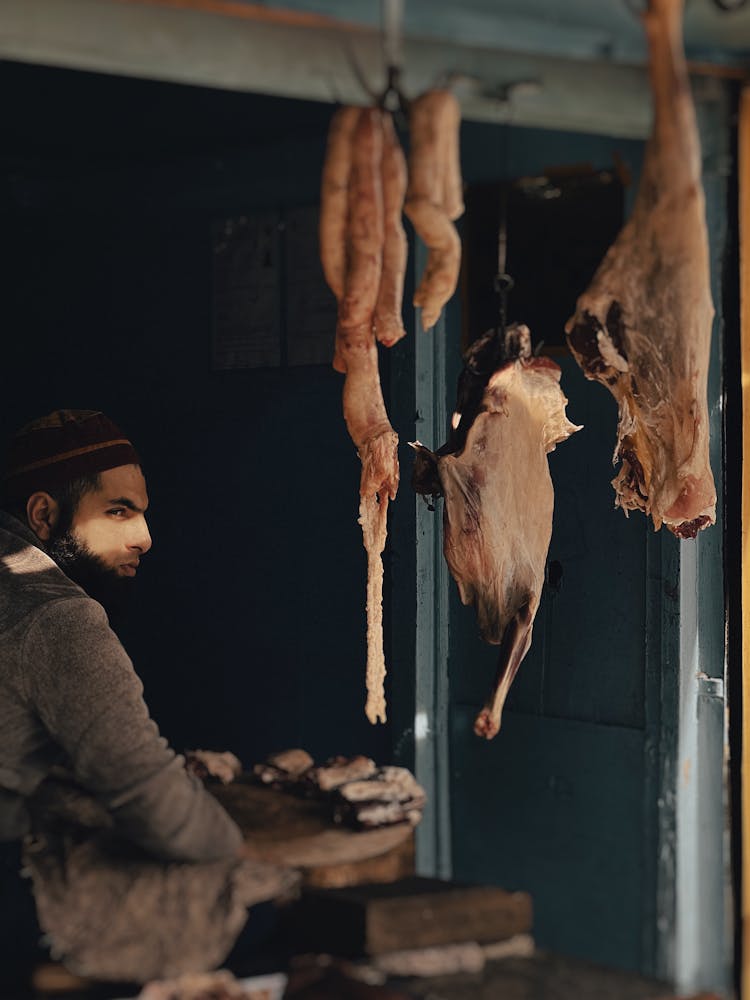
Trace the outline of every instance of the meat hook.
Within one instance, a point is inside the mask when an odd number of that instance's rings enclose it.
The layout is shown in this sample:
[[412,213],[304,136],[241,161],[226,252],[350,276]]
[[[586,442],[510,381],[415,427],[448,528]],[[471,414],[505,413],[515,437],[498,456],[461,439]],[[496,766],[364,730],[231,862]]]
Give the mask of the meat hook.
[[397,114],[408,115],[409,102],[400,88],[399,83],[400,75],[401,71],[399,67],[394,65],[389,65],[387,69],[387,83],[386,88],[383,92],[376,100],[377,105],[382,109]]

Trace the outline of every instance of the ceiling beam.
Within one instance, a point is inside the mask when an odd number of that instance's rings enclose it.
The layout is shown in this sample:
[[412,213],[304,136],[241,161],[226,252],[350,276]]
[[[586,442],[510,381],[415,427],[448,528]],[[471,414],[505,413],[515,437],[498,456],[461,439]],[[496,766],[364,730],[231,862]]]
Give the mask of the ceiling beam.
[[[379,31],[298,12],[287,16],[231,0],[158,0],[3,0],[0,22],[0,58],[167,81],[322,101],[363,103],[369,99],[352,68],[353,62],[375,91],[385,86]],[[436,42],[406,40],[403,85],[408,94],[416,94],[447,77],[453,81],[466,118],[639,138],[648,134],[651,104],[643,68],[496,51]],[[243,16],[227,16],[228,9],[243,6]]]

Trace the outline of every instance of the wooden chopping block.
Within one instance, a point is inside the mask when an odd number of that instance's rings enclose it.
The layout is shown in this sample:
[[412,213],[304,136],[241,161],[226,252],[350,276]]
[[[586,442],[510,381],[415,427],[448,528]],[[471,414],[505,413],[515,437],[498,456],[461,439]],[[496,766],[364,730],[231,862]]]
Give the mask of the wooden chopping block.
[[272,788],[259,786],[247,776],[225,786],[211,787],[211,791],[239,826],[246,840],[243,851],[245,857],[305,871],[353,864],[381,857],[406,841],[413,840],[413,828],[409,822],[404,822],[363,830],[354,830],[333,821],[329,802],[296,796]]
[[515,935],[529,932],[532,926],[532,904],[530,895],[523,892],[511,893],[494,886],[471,885],[415,876],[391,883],[362,885],[343,889],[305,889],[300,900],[286,910],[283,934],[291,948],[298,951],[314,951],[353,957],[471,941],[481,943],[496,942]]
[[341,864],[319,865],[302,870],[302,885],[308,888],[341,888],[355,886],[364,884],[394,882],[415,874],[415,848],[413,832],[406,840],[377,857]]

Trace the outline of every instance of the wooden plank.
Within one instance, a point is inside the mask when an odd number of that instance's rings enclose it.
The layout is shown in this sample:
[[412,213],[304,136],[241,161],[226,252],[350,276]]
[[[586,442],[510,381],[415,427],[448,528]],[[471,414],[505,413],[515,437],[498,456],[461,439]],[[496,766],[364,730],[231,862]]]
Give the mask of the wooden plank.
[[743,859],[741,895],[742,931],[741,977],[743,996],[750,996],[750,865],[746,862],[750,857],[750,88],[744,88],[741,94],[738,125],[739,231],[740,263],[740,296],[742,383],[742,512],[741,535],[742,563],[742,755],[741,760],[742,814],[741,855]]
[[428,947],[460,941],[493,942],[530,931],[532,926],[532,904],[530,894],[520,891],[509,893],[496,887],[480,886],[464,888],[435,880],[415,880],[408,895],[402,895],[400,883],[398,893],[371,901],[368,909],[366,953],[375,954],[410,948]]
[[415,844],[413,835],[380,856],[355,862],[331,865],[321,865],[307,869],[303,874],[303,885],[308,888],[317,888],[322,889],[347,887],[364,884],[393,882],[415,875]]
[[481,973],[411,979],[403,984],[410,996],[427,1000],[464,1000],[468,998],[501,998],[505,1000],[528,1000],[532,997],[559,1000],[721,1000],[716,994],[702,994],[698,997],[677,996],[666,982],[576,960],[563,955],[538,952],[530,958],[508,957],[500,961],[488,962]]
[[532,925],[532,898],[525,892],[510,893],[493,886],[460,884],[438,879],[415,877],[386,884],[360,886],[338,890],[305,891],[301,899],[288,916],[287,931],[295,947],[343,955],[376,955],[396,951],[472,941],[482,943],[496,942],[529,931]]

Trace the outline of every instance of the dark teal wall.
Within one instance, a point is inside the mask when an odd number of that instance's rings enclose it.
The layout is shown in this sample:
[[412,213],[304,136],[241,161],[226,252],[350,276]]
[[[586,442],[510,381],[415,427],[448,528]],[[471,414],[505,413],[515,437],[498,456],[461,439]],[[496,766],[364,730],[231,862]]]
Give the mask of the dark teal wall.
[[154,546],[141,568],[136,606],[123,631],[156,719],[175,746],[231,747],[249,764],[274,749],[302,745],[317,756],[364,751],[383,761],[390,758],[389,727],[371,727],[364,717],[365,633],[365,561],[357,519],[359,464],[341,415],[341,377],[327,366],[220,372],[210,371],[211,285],[211,223],[217,217],[269,208],[281,211],[316,203],[329,108],[7,65],[0,74],[5,92],[19,92],[19,81],[31,86],[25,116],[14,110],[2,161],[3,191],[0,202],[3,290],[2,430],[6,431],[57,406],[102,408],[119,421],[140,447],[148,478]]

